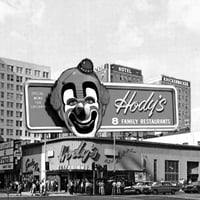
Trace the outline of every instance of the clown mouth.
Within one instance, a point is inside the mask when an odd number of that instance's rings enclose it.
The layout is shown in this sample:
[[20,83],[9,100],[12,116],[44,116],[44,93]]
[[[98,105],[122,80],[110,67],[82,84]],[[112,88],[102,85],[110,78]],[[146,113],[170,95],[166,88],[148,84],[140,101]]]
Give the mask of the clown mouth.
[[93,131],[95,125],[95,121],[97,116],[97,112],[96,111],[92,111],[91,115],[91,119],[87,122],[85,122],[78,120],[75,114],[73,113],[70,114],[69,118],[72,123],[77,131],[78,132],[82,134],[87,134]]

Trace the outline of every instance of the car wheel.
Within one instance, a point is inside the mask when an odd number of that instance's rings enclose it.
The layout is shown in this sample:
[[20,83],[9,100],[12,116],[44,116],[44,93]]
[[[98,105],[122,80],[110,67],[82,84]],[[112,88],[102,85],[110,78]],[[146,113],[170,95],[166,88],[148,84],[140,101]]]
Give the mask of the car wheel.
[[136,190],[136,194],[141,194],[140,190]]
[[157,190],[153,190],[153,194],[157,195],[158,193],[158,191]]
[[172,189],[171,194],[173,194],[174,196],[175,192],[174,189],[173,191]]

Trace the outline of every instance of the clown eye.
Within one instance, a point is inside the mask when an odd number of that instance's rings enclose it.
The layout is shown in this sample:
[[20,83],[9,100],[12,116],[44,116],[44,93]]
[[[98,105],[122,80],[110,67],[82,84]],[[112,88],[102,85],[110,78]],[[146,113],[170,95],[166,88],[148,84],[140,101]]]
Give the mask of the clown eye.
[[67,103],[67,105],[73,106],[77,104],[78,100],[77,102],[77,99],[73,98],[69,98],[71,99],[68,99],[66,103]]
[[85,98],[85,102],[89,103],[87,104],[91,104],[95,103],[95,99],[92,97],[89,96]]

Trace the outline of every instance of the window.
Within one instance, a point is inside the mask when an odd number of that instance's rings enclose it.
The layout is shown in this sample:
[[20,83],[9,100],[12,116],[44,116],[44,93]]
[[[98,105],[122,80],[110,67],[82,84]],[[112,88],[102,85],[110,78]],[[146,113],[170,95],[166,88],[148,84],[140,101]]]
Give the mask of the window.
[[16,82],[22,82],[23,77],[21,76],[16,76]]
[[13,135],[13,129],[7,129],[6,132],[8,136],[11,135],[9,136]]
[[4,92],[0,92],[0,98],[4,98]]
[[4,73],[0,73],[0,79],[3,80],[4,80]]
[[1,63],[0,64],[0,70],[4,71],[5,69],[5,65]]
[[49,73],[47,72],[43,72],[43,78],[48,78]]
[[14,98],[14,94],[9,92],[7,94],[7,99],[13,99]]
[[4,83],[2,82],[0,82],[0,89],[4,89]]
[[7,84],[7,89],[10,90],[12,90],[13,92],[14,88],[14,85],[10,83]]
[[13,108],[13,102],[7,102],[7,108]]
[[7,80],[10,81],[14,81],[14,75],[10,74],[7,74]]
[[23,89],[22,85],[16,85],[16,91],[23,91]]
[[7,119],[6,122],[7,126],[13,126],[13,120]]
[[22,130],[16,130],[16,136],[22,136]]
[[22,100],[22,94],[16,94],[16,100]]
[[9,110],[7,110],[7,117],[13,117],[13,111]]
[[0,116],[4,116],[4,110],[2,108],[0,111]]
[[0,128],[0,135],[4,135],[4,129],[2,128]]
[[7,71],[9,72],[13,72],[14,71],[14,67],[11,65],[7,65]]
[[0,101],[0,106],[3,107],[4,107],[4,101]]
[[4,124],[4,118],[0,118],[0,123],[1,125]]
[[26,68],[25,71],[26,76],[27,75],[31,75],[31,71],[33,71],[29,68]]
[[165,180],[168,181],[178,181],[179,179],[178,175],[179,173],[178,164],[180,163],[177,161],[169,160],[165,160]]
[[16,117],[21,118],[22,116],[22,112],[18,111],[16,111]]
[[18,109],[22,109],[22,103],[16,103],[16,108]]
[[39,78],[40,74],[40,70],[35,70],[35,76],[38,76]]
[[16,123],[17,128],[18,127],[22,127],[22,121],[17,120]]
[[23,72],[23,68],[22,67],[18,67],[17,65],[16,70],[16,72],[20,74],[24,73]]

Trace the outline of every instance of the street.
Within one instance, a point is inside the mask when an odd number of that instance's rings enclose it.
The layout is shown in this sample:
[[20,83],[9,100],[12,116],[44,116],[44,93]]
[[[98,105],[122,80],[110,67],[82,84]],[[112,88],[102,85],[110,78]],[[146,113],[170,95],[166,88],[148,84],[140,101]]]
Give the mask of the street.
[[32,196],[28,195],[16,196],[16,194],[10,194],[9,196],[6,194],[0,194],[0,198],[1,200],[16,199],[35,199],[40,200],[44,199],[53,200],[105,200],[117,200],[115,199],[124,200],[184,200],[182,199],[191,200],[199,200],[200,198],[200,194],[187,194],[183,192],[179,192],[174,195],[168,194],[170,195],[133,195],[107,196],[99,196],[75,195],[59,194],[52,194],[49,196]]

